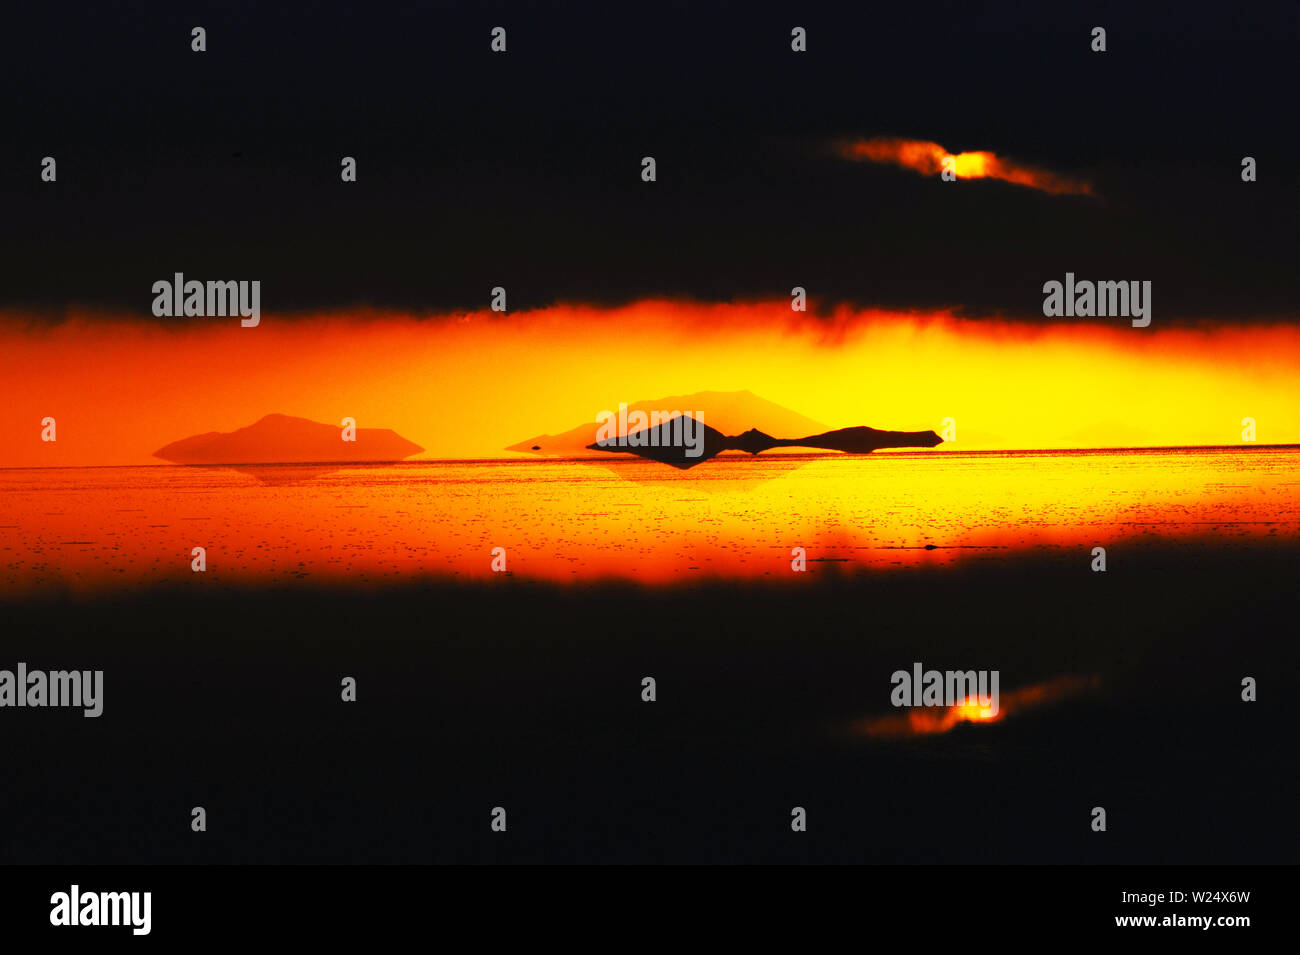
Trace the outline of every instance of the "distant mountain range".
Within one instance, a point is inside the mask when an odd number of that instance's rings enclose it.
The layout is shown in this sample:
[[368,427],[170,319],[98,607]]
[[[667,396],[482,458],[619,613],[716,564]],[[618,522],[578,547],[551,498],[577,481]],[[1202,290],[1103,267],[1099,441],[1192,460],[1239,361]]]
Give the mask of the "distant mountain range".
[[[787,435],[806,435],[826,431],[826,425],[746,391],[727,392],[705,391],[687,395],[671,396],[628,405],[628,412],[678,412],[689,415],[723,433],[734,434],[753,428],[770,434]],[[591,456],[589,446],[596,442],[599,425],[593,413],[592,420],[555,435],[542,434],[510,446],[504,450],[528,453],[540,456]],[[614,407],[607,409],[616,416],[619,409]]]
[[211,432],[180,439],[154,452],[155,457],[177,464],[268,464],[374,462],[398,461],[424,450],[389,429],[356,428],[356,441],[343,441],[340,427],[282,414],[268,414],[251,425],[228,433]]

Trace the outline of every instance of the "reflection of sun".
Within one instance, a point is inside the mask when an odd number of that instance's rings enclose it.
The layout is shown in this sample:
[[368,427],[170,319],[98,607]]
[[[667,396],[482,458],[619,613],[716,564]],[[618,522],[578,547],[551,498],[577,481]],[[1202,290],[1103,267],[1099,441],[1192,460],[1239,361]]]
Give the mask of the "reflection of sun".
[[980,151],[954,154],[945,157],[953,160],[952,169],[957,178],[979,178],[987,176],[989,172],[988,168],[993,157],[991,153]]
[[981,707],[978,695],[967,695],[962,702],[946,707],[913,707],[905,714],[892,715],[858,721],[855,728],[866,735],[887,737],[931,734],[948,732],[962,722],[991,722],[1003,720],[1008,710],[1019,713],[1028,708],[1065,697],[1098,686],[1099,678],[1095,675],[1083,677],[1067,676],[1001,694],[996,706]]
[[980,722],[990,722],[1000,720],[1004,712],[1002,708],[986,707],[981,706],[977,696],[971,696],[961,703],[943,709],[927,708],[912,708],[905,717],[886,717],[873,724],[883,732],[887,732],[886,727],[890,729],[904,729],[913,734],[926,734],[948,732],[961,721]]
[[951,717],[956,720],[983,721],[989,721],[997,719],[998,714],[991,707],[987,708],[981,706],[977,698],[968,698],[965,702],[953,706],[949,712]]

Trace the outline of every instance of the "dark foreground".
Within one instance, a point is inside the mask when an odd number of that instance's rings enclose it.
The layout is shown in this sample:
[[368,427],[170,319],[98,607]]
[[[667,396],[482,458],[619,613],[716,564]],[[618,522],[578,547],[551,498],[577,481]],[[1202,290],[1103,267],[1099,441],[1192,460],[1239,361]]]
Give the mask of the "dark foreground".
[[[6,605],[3,667],[104,669],[105,715],[91,720],[72,710],[0,710],[5,769],[0,794],[0,862],[16,863],[259,862],[854,862],[1247,863],[1300,861],[1296,804],[1296,549],[1278,544],[1228,550],[1183,545],[1111,554],[1111,571],[1091,574],[1086,557],[969,563],[965,568],[846,576],[822,564],[803,585],[705,584],[693,588],[548,587],[509,577],[476,587],[432,583],[382,591],[220,591],[194,587],[87,601],[60,598]],[[854,720],[889,713],[890,673],[918,661],[931,668],[1000,669],[1003,691],[1067,675],[1099,674],[1097,691],[939,736],[876,740],[850,734]],[[1259,680],[1259,702],[1240,702],[1242,677]],[[641,677],[657,679],[658,702],[641,702]],[[790,831],[793,806],[807,809],[808,832]],[[343,677],[357,678],[358,702],[340,701]],[[1092,807],[1106,808],[1108,832],[1090,830]],[[207,832],[190,831],[193,806],[207,809]],[[507,809],[507,832],[491,832],[491,810]]]

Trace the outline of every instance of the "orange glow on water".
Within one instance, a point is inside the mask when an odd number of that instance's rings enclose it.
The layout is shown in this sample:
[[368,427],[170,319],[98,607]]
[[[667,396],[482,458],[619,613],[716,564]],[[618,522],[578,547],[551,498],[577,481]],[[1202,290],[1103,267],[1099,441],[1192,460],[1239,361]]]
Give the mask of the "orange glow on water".
[[[1065,553],[1086,573],[1093,545],[1104,540],[1113,561],[1136,549],[1181,541],[1227,549],[1300,540],[1300,495],[1294,477],[1300,452],[1278,449],[1187,452],[994,454],[925,452],[842,456],[728,456],[685,472],[643,460],[437,462],[376,466],[230,468],[172,467],[0,470],[0,494],[7,506],[0,528],[0,592],[222,584],[398,583],[422,578],[490,579],[492,549],[506,547],[509,574],[516,579],[583,584],[614,578],[650,585],[725,579],[761,580],[797,586],[815,583],[833,572],[852,574],[1014,559],[1019,555]],[[196,545],[207,549],[207,572],[193,574],[189,555]],[[795,546],[805,549],[806,572],[792,572]]]
[[[1175,328],[962,321],[944,313],[906,314],[841,308],[819,318],[794,313],[786,301],[715,305],[652,301],[611,309],[564,305],[508,317],[355,314],[264,320],[256,329],[208,318],[168,324],[76,317],[50,329],[1,320],[0,475],[7,513],[0,527],[0,576],[7,590],[187,579],[191,547],[210,546],[211,578],[251,581],[488,575],[492,546],[508,545],[512,575],[574,582],[611,576],[651,583],[703,577],[789,578],[792,546],[807,547],[810,579],[825,567],[887,569],[1095,544],[1207,536],[1221,541],[1294,539],[1300,524],[1295,451],[1264,446],[1300,441],[1300,335],[1293,327]],[[589,461],[434,465],[430,459],[522,458],[501,449],[531,436],[562,431],[626,402],[707,390],[747,391],[826,425],[949,432],[934,451],[720,458],[685,473],[617,454]],[[419,462],[392,468],[57,470],[84,466],[157,464],[151,452],[184,436],[240,428],[271,412],[392,430],[427,450]],[[1050,449],[1221,445],[1214,451],[1053,454]],[[45,417],[57,419],[57,441],[40,440]],[[1257,422],[1256,442],[1242,441],[1246,416]],[[1028,456],[986,450],[999,449],[1048,449]]]

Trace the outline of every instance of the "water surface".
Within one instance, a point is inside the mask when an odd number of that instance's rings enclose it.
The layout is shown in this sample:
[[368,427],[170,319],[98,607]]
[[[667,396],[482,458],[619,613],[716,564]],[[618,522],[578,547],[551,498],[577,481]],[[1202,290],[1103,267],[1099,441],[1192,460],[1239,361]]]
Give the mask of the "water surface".
[[621,578],[653,583],[700,578],[791,577],[792,549],[805,548],[810,578],[828,565],[851,571],[1002,558],[1030,551],[1089,552],[1172,540],[1219,549],[1300,538],[1300,449],[1293,447],[1105,451],[876,453],[868,456],[787,454],[721,457],[686,472],[626,456],[577,461],[535,460],[427,462],[359,466],[141,467],[0,470],[0,588],[11,594],[51,588],[91,589],[128,587],[190,577],[192,547],[206,548],[206,582],[391,581],[423,576],[475,578],[491,575],[492,550],[505,547],[507,570],[515,575],[557,582]]

